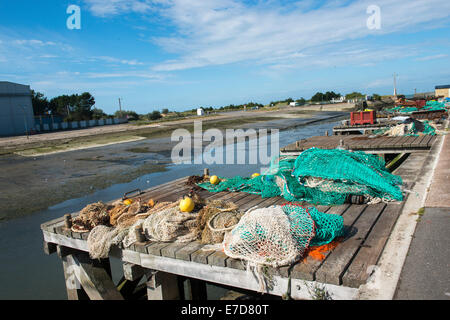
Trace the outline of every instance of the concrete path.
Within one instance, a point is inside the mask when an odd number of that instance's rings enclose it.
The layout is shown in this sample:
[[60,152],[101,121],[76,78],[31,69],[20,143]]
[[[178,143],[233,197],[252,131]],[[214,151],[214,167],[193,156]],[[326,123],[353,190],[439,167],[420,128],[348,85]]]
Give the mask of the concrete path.
[[450,194],[450,137],[445,135],[442,148],[425,203],[424,211],[418,215],[418,223],[400,277],[394,299],[401,300],[450,300]]

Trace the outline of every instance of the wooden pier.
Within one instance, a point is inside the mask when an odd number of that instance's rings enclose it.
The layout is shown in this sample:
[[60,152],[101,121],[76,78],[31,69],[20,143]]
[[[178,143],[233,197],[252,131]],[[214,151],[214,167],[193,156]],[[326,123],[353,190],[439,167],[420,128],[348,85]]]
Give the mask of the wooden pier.
[[400,136],[396,137],[384,136],[351,135],[345,136],[317,136],[295,142],[281,149],[281,155],[298,155],[303,151],[313,147],[324,149],[333,149],[339,147],[350,150],[357,151],[363,151],[372,154],[395,154],[421,152],[429,150],[436,140],[436,136],[427,135],[415,136]]
[[388,129],[400,123],[399,121],[385,121],[379,123],[359,125],[345,125],[335,126],[333,129],[333,134],[335,135],[356,134],[360,133],[364,135],[367,134],[371,134],[373,131],[383,129]]
[[[228,257],[221,251],[208,251],[202,250],[205,246],[197,241],[186,243],[144,241],[136,243],[127,248],[115,245],[110,252],[110,257],[119,258],[123,265],[123,277],[117,284],[112,281],[109,259],[95,260],[89,259],[87,241],[88,233],[75,233],[66,227],[67,216],[41,224],[44,241],[44,249],[47,254],[56,252],[62,261],[66,283],[68,299],[132,299],[138,297],[145,297],[152,300],[161,299],[185,299],[202,300],[207,299],[206,283],[246,291],[257,292],[260,287],[257,277],[251,272],[246,270],[243,261]],[[266,293],[282,297],[288,296],[294,299],[312,299],[315,286],[324,289],[335,299],[353,299],[357,293],[359,286],[365,284],[374,269],[404,204],[397,203],[366,205],[347,204],[336,206],[315,206],[322,212],[342,215],[347,233],[344,240],[333,250],[325,254],[325,259],[321,261],[306,257],[294,265],[275,269],[269,268],[271,284],[267,286]],[[284,199],[277,197],[264,199],[257,195],[238,192],[234,193],[228,192],[213,193],[203,190],[198,193],[205,199],[232,200],[242,212],[254,206],[263,207],[285,203]],[[147,190],[140,195],[142,200],[175,201],[184,194],[188,193],[191,187],[186,185],[187,176]],[[401,175],[408,188],[412,187],[429,152],[412,153],[407,159],[394,173]],[[188,293],[184,289],[183,281],[188,281]]]

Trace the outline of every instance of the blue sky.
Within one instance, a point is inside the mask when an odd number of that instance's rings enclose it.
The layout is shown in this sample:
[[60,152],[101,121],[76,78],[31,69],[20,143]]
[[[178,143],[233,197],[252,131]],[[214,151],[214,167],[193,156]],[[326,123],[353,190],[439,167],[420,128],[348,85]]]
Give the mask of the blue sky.
[[[89,91],[95,96],[98,108],[113,114],[118,108],[118,98],[123,98],[123,108],[145,113],[164,108],[181,111],[201,106],[219,106],[253,101],[263,103],[286,98],[309,98],[317,91],[333,91],[343,94],[355,91],[366,93],[391,94],[393,90],[392,73],[398,73],[398,91],[402,93],[433,91],[435,85],[450,84],[450,4],[449,0],[400,1],[396,0],[362,1],[336,0],[332,1],[224,0],[28,0],[0,1],[0,80],[29,84],[34,90],[42,92],[48,97]],[[66,12],[69,5],[78,5],[81,9],[81,30],[69,30],[65,24],[69,16]],[[380,29],[367,28],[367,21],[372,14],[366,11],[371,4],[380,7]]]

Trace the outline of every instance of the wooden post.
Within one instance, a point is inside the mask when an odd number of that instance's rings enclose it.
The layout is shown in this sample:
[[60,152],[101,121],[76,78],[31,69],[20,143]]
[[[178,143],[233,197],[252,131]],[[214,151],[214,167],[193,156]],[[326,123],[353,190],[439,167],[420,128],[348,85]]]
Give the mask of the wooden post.
[[147,280],[147,296],[148,300],[179,300],[180,296],[178,285],[177,275],[159,271],[157,271],[152,274],[148,275]]
[[205,168],[204,171],[204,176],[209,176],[210,172],[209,173],[209,168]]
[[145,241],[145,237],[144,235],[142,226],[136,226],[134,230],[135,235],[137,240],[137,242],[143,242]]
[[66,286],[69,300],[79,300],[87,297],[93,300],[123,300],[123,297],[118,290],[112,280],[109,259],[92,260],[86,252],[79,251],[75,249],[58,246],[57,251],[63,262],[64,272],[66,282]]
[[65,227],[69,229],[72,227],[72,218],[71,214],[66,214],[65,213],[64,218]]

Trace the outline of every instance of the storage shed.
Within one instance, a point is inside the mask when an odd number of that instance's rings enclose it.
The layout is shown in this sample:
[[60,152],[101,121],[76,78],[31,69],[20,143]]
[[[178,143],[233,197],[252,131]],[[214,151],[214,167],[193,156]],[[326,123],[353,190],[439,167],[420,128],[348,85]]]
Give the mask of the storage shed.
[[10,136],[26,134],[34,130],[34,119],[30,86],[4,81],[0,81],[0,136]]

